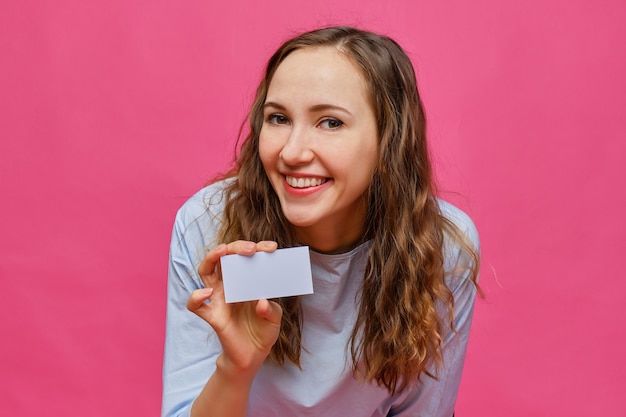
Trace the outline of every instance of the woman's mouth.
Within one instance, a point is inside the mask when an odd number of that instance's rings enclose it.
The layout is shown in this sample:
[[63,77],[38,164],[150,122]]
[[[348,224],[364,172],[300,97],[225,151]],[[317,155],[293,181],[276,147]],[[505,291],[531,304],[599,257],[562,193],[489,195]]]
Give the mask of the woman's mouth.
[[286,181],[291,187],[296,188],[302,188],[315,187],[323,184],[328,181],[328,178],[310,178],[302,177],[298,178],[290,176],[286,176]]

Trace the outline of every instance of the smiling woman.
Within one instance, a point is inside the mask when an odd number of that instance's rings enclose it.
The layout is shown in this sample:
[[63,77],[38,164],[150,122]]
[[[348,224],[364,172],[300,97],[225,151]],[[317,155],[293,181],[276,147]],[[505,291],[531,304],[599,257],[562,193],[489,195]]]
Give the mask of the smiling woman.
[[[353,416],[452,416],[461,375],[476,292],[478,264],[478,237],[472,222],[464,213],[434,196],[425,133],[425,123],[413,68],[404,51],[392,39],[352,28],[334,27],[306,33],[283,44],[270,60],[250,113],[250,130],[232,171],[195,195],[178,211],[170,256],[166,350],[164,365],[163,416],[275,416],[296,415]],[[309,246],[315,294],[232,304],[226,304],[219,269],[220,257],[227,254],[248,255],[301,245]]]
[[294,228],[297,240],[321,252],[347,251],[362,242],[366,208],[365,193],[371,182],[378,155],[378,138],[376,120],[366,84],[356,66],[335,47],[310,47],[293,52],[277,68],[269,87],[264,108],[265,120],[260,131],[259,154],[267,175],[278,198],[285,218]]

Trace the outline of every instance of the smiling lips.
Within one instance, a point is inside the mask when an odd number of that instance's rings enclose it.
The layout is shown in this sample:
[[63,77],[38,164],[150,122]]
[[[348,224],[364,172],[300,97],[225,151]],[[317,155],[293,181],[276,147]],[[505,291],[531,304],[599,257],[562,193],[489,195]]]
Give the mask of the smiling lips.
[[286,181],[291,187],[298,188],[302,188],[315,187],[321,185],[329,180],[326,178],[298,178],[290,176],[286,176]]

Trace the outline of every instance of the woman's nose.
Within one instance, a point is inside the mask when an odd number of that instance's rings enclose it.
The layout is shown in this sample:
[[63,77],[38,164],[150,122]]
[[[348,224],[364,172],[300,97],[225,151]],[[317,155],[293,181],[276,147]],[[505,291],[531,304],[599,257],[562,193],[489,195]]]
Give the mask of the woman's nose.
[[314,153],[311,148],[311,133],[305,128],[293,128],[287,138],[287,140],[280,152],[280,157],[286,165],[293,166],[301,165],[311,162],[314,157]]

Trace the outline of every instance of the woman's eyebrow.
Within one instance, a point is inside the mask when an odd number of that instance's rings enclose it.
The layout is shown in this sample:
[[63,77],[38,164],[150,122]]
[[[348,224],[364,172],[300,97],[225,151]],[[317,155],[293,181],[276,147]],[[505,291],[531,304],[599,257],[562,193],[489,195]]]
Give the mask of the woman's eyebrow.
[[352,115],[346,108],[339,106],[331,104],[318,104],[313,106],[312,106],[308,109],[312,112],[316,112],[328,110],[334,110],[339,111],[345,113],[350,116],[352,116]]
[[[329,110],[333,110],[340,111],[347,114],[347,115],[352,116],[352,114],[345,108],[337,105],[322,103],[318,104],[309,107],[309,112],[317,112]],[[286,110],[286,107],[279,103],[270,101],[263,104],[263,108],[272,108],[280,110]]]
[[271,107],[280,110],[286,110],[286,107],[278,103],[269,101],[271,102],[265,102],[263,106],[263,108],[266,108]]

